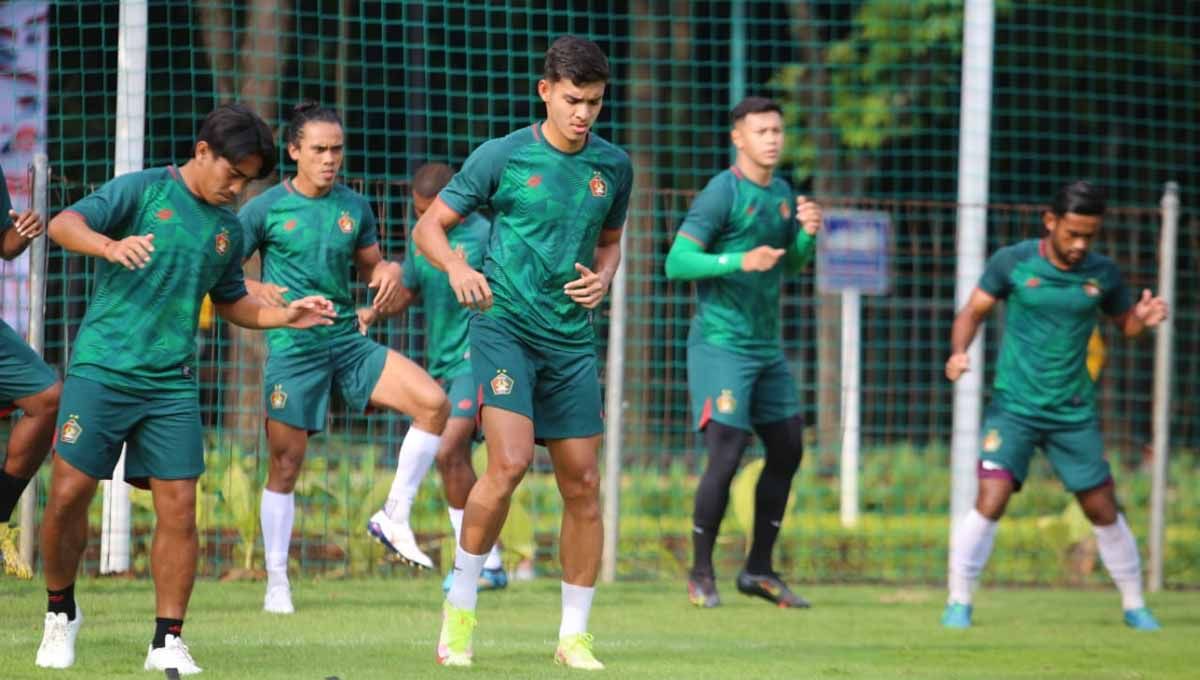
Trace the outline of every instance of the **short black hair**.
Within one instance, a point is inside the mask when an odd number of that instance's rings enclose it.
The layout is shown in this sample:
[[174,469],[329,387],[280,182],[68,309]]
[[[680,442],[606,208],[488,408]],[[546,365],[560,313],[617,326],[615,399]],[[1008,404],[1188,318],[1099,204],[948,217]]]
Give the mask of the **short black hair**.
[[577,86],[596,83],[607,83],[610,76],[609,64],[606,56],[596,43],[578,36],[566,35],[555,40],[546,52],[544,65],[543,78],[552,83],[567,79]]
[[782,107],[773,100],[764,97],[754,96],[750,96],[745,98],[732,109],[730,115],[730,122],[731,126],[736,124],[748,115],[758,113],[775,112],[782,116],[783,112]]
[[336,124],[340,127],[344,127],[340,118],[335,110],[325,107],[314,101],[302,101],[293,107],[292,114],[286,133],[287,144],[298,146],[303,136],[303,129],[307,123],[316,121]]
[[435,198],[454,176],[454,170],[445,163],[435,162],[425,164],[418,168],[413,177],[411,187],[413,193],[424,198]]
[[1069,213],[1088,216],[1102,216],[1106,208],[1106,199],[1104,191],[1099,187],[1086,181],[1077,180],[1060,188],[1055,194],[1050,205],[1050,212],[1059,217]]
[[262,165],[256,178],[261,179],[268,177],[273,171],[277,162],[277,150],[271,130],[262,118],[245,105],[236,102],[219,105],[202,120],[196,142],[205,141],[216,155],[236,165],[251,155],[259,155]]

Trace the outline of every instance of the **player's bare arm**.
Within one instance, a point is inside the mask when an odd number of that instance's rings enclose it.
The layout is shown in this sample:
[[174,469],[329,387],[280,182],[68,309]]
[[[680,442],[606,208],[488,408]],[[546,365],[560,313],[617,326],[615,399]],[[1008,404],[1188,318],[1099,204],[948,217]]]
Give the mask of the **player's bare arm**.
[[957,315],[952,326],[951,340],[952,352],[945,365],[945,375],[951,381],[955,381],[970,369],[967,351],[979,328],[995,306],[998,299],[976,287],[972,292],[968,302]]
[[1113,320],[1127,337],[1134,337],[1140,334],[1147,328],[1155,327],[1167,318],[1169,311],[1166,302],[1161,298],[1153,295],[1149,289],[1144,289],[1139,299],[1129,311]]
[[378,243],[356,250],[355,262],[359,275],[375,293],[371,306],[377,311],[385,314],[394,313],[394,308],[403,288],[401,281],[402,268],[399,263],[384,259]]
[[473,268],[458,254],[451,247],[446,233],[462,221],[462,217],[439,198],[425,212],[414,227],[412,236],[415,244],[434,267],[445,272],[460,304],[481,311],[489,309],[492,304],[492,293],[483,274]]
[[251,295],[246,295],[231,303],[215,303],[216,312],[223,318],[239,326],[252,329],[261,329],[285,327],[298,328],[308,328],[320,325],[331,325],[336,314],[332,303],[322,296],[310,296],[291,302],[285,307],[270,306]]
[[130,270],[142,268],[148,263],[153,252],[153,234],[129,236],[123,239],[115,240],[92,230],[78,213],[68,211],[57,214],[51,221],[48,228],[49,237],[63,248],[73,252],[93,257],[102,258],[112,263],[124,266]]
[[41,215],[31,209],[19,214],[11,209],[8,216],[12,221],[12,228],[5,231],[0,239],[0,257],[6,260],[10,260],[22,253],[32,240],[44,231]]
[[607,293],[620,262],[621,257],[620,242],[623,229],[602,230],[595,251],[594,272],[580,263],[575,264],[576,270],[581,277],[569,282],[564,286],[564,291],[574,302],[587,309],[595,309]]

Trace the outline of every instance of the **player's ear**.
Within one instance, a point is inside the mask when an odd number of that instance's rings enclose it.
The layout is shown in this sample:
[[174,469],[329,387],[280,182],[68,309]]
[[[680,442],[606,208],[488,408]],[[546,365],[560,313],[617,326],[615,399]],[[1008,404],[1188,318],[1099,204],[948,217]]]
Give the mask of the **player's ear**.
[[287,150],[290,158],[294,161],[298,161],[300,157],[300,148],[296,145],[289,142],[287,145]]
[[537,87],[539,96],[545,103],[549,103],[550,97],[551,84],[545,79],[539,79]]
[[743,142],[741,130],[736,125],[730,129],[730,139],[734,146],[739,149],[742,148]]
[[211,155],[211,148],[207,141],[201,140],[196,143],[194,150],[194,157],[199,160],[207,161]]
[[1057,221],[1057,216],[1051,211],[1045,210],[1042,215],[1043,223],[1047,230],[1048,231],[1052,231]]

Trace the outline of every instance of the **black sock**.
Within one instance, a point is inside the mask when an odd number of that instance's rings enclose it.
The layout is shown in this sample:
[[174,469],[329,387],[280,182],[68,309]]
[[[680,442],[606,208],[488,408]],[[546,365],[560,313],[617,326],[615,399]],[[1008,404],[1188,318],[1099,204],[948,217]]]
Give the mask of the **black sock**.
[[74,593],[74,582],[62,590],[53,590],[47,589],[48,599],[47,612],[55,614],[62,613],[67,615],[69,620],[74,620],[76,616],[76,607]]
[[773,572],[771,556],[785,511],[792,481],[803,455],[803,419],[798,415],[791,418],[762,426],[756,429],[766,448],[765,464],[756,487],[755,514],[752,545],[746,563],[746,570],[752,574],[765,575]]
[[184,623],[182,619],[175,619],[156,617],[156,625],[154,637],[152,641],[152,647],[157,649],[165,646],[165,637],[169,634],[177,637],[181,637],[182,627]]
[[17,505],[22,494],[30,480],[13,476],[0,469],[0,523],[6,523],[10,521],[13,511]]
[[712,556],[721,521],[725,513],[729,496],[729,487],[751,435],[749,432],[715,422],[709,422],[704,432],[708,453],[708,462],[696,493],[693,520],[694,524],[692,537],[694,550],[692,572],[693,577],[714,577]]

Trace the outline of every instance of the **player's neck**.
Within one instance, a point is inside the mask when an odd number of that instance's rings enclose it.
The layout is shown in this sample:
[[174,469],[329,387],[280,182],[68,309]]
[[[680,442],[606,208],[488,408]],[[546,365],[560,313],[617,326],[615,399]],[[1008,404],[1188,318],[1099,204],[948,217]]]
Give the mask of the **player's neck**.
[[770,184],[775,170],[774,166],[763,166],[755,163],[743,155],[739,154],[735,162],[735,166],[741,173],[744,177],[752,182],[761,186],[766,186]]
[[547,143],[557,150],[568,154],[572,154],[577,152],[584,148],[587,143],[590,133],[585,134],[579,141],[573,141],[569,139],[564,135],[547,119],[540,124],[540,130]]
[[197,170],[193,165],[193,161],[189,160],[179,167],[179,176],[184,185],[193,196],[203,201],[202,195],[199,190],[197,181],[194,175]]
[[290,179],[290,183],[297,193],[309,198],[319,198],[327,194],[333,189],[333,183],[324,188],[318,187],[301,174],[298,173]]
[[1074,265],[1060,259],[1057,254],[1053,246],[1048,238],[1044,236],[1041,242],[1039,248],[1043,256],[1051,265],[1060,270],[1067,271],[1072,269]]

